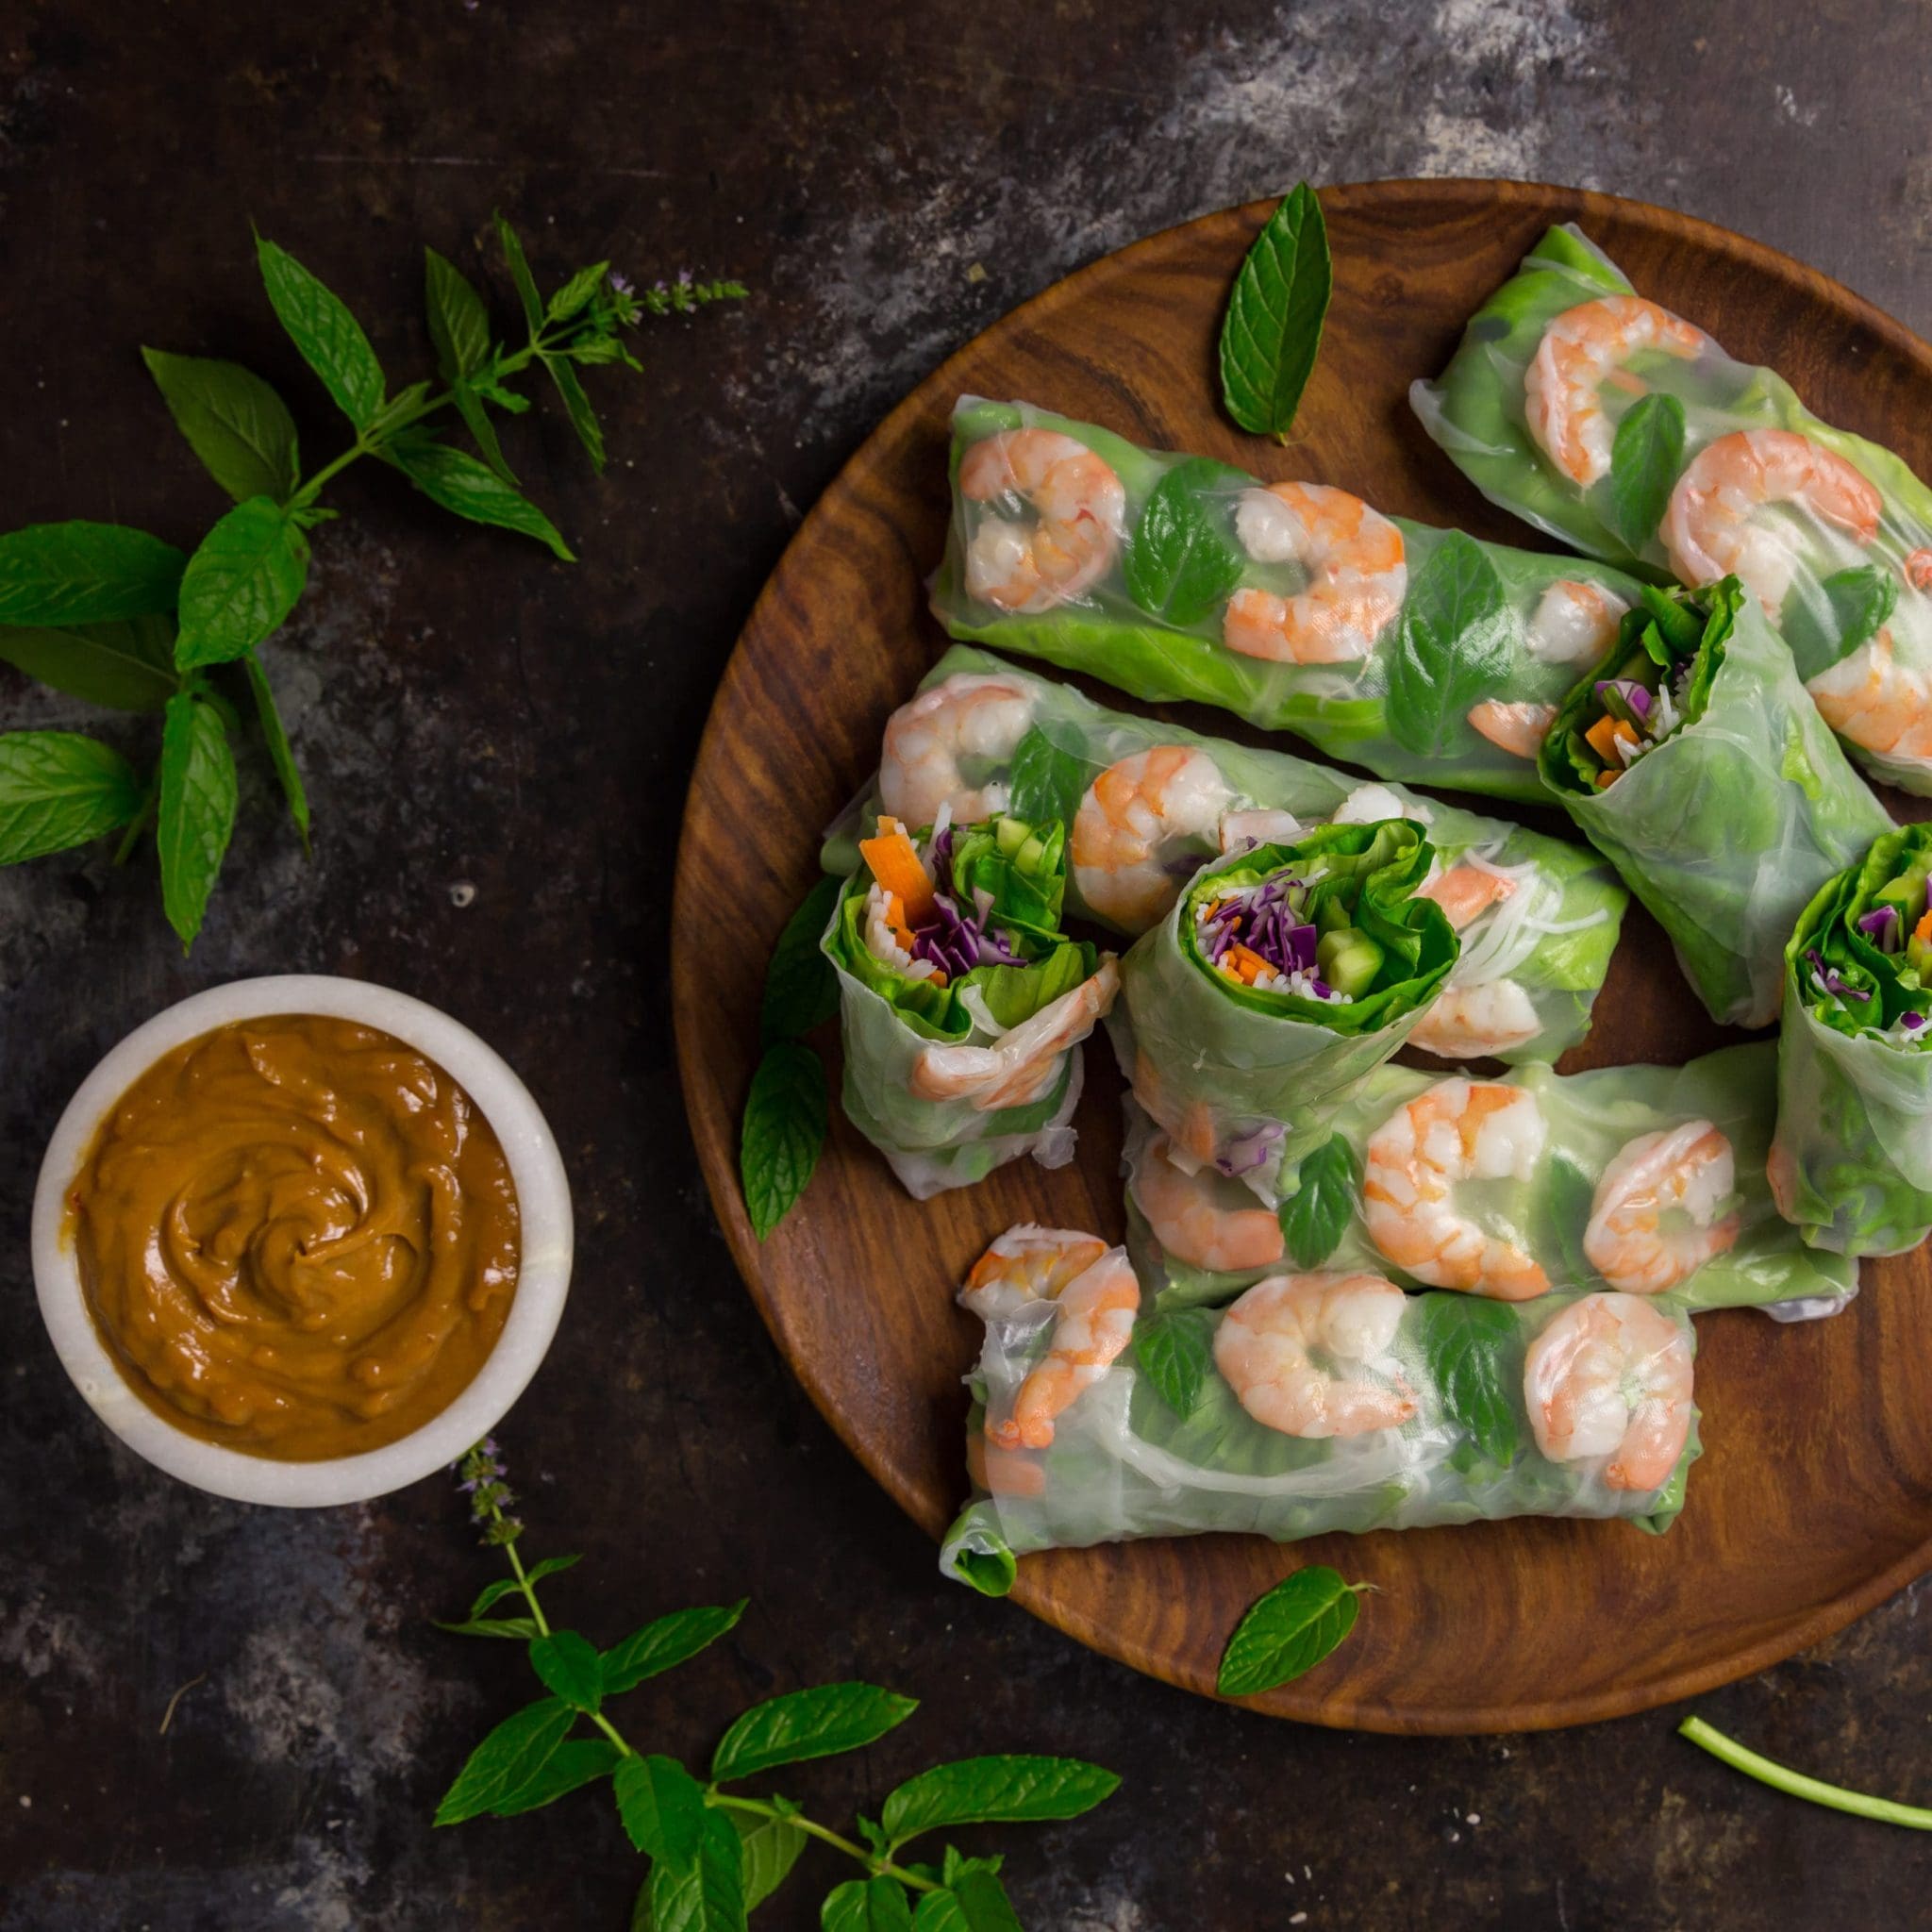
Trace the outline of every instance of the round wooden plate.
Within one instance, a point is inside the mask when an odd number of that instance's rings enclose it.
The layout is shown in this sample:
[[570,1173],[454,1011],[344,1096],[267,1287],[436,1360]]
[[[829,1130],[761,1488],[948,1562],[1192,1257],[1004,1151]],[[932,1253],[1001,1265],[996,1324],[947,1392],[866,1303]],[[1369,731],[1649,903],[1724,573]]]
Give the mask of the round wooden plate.
[[[677,869],[673,1000],[685,1090],[701,1161],[734,1255],[775,1339],[822,1412],[877,1481],[935,1538],[964,1498],[962,1386],[980,1328],[952,1303],[955,1285],[992,1235],[1020,1219],[1121,1235],[1117,1086],[1104,1039],[1091,1042],[1077,1163],[1056,1174],[1015,1162],[978,1187],[914,1204],[838,1110],[817,1177],[795,1212],[760,1246],[746,1222],[737,1177],[737,1124],[758,1049],[756,972],[814,875],[819,832],[874,767],[883,724],[945,643],[923,592],[945,539],[947,414],[960,392],[1031,400],[1156,446],[1213,455],[1272,478],[1307,477],[1358,491],[1381,508],[1522,544],[1538,541],[1478,498],[1424,436],[1405,403],[1410,378],[1440,370],[1469,315],[1553,221],[1578,220],[1646,292],[1709,330],[1737,357],[1776,364],[1825,418],[1881,440],[1932,475],[1932,349],[1841,287],[1769,249],[1669,211],[1594,193],[1491,182],[1385,182],[1324,192],[1337,280],[1323,352],[1290,449],[1240,434],[1220,412],[1214,350],[1224,297],[1268,205],[1219,213],[1141,242],[1074,275],[1005,318],[919,387],[863,445],[803,525],[759,600],[723,678],[691,784]],[[1384,1731],[1457,1733],[1574,1724],[1654,1707],[1758,1669],[1828,1635],[1932,1565],[1932,1289],[1924,1255],[1866,1267],[1864,1293],[1844,1317],[1790,1328],[1745,1310],[1702,1318],[1698,1379],[1707,1444],[1679,1523],[1660,1540],[1615,1524],[1525,1521],[1276,1546],[1219,1536],[1035,1556],[1022,1561],[1015,1600],[1082,1641],[1180,1686],[1210,1693],[1223,1643],[1246,1605],[1292,1568],[1322,1561],[1377,1587],[1350,1642],[1314,1672],[1254,1702],[1284,1717]],[[1679,1059],[1721,1041],[1679,977],[1657,930],[1635,908],[1590,1041],[1566,1065]],[[1225,736],[1255,736],[1205,711],[1189,722]]]

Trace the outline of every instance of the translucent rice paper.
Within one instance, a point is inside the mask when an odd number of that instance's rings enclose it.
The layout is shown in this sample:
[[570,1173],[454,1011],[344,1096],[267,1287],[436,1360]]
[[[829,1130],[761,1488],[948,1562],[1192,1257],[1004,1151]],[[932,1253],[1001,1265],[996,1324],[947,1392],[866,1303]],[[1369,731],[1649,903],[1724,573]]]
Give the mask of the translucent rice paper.
[[[1420,827],[1396,820],[1409,844],[1405,858],[1362,887],[1387,912],[1414,920],[1424,949],[1420,969],[1378,1015],[1364,1021],[1332,1007],[1333,1020],[1296,1017],[1282,1002],[1249,993],[1203,962],[1183,932],[1191,892],[1229,873],[1274,865],[1291,856],[1287,846],[1265,846],[1203,866],[1161,923],[1140,939],[1122,960],[1121,993],[1107,1024],[1123,1072],[1141,1103],[1193,1161],[1210,1161],[1241,1179],[1266,1206],[1292,1188],[1300,1158],[1328,1138],[1328,1122],[1363,1078],[1393,1055],[1412,1032],[1456,960],[1457,943],[1439,908],[1416,895],[1428,851]],[[1376,826],[1336,828],[1373,836]],[[1312,1015],[1316,1003],[1297,1000],[1296,1008]]]
[[[1736,362],[1708,339],[1688,358],[1653,349],[1637,353],[1625,365],[1627,386],[1608,380],[1596,392],[1609,423],[1620,423],[1645,391],[1676,397],[1683,404],[1686,430],[1679,476],[1716,440],[1739,431],[1792,431],[1850,464],[1878,493],[1880,511],[1871,524],[1847,526],[1791,500],[1748,509],[1757,564],[1742,571],[1753,590],[1772,607],[1805,682],[1813,688],[1844,657],[1867,654],[1824,687],[1828,712],[1833,686],[1858,687],[1866,671],[1880,672],[1870,648],[1874,606],[1851,592],[1865,573],[1896,593],[1896,606],[1884,620],[1895,666],[1891,703],[1860,721],[1834,716],[1860,761],[1889,781],[1919,793],[1932,793],[1932,493],[1896,454],[1813,417],[1776,371]],[[1583,488],[1551,461],[1526,426],[1525,375],[1552,321],[1580,305],[1634,291],[1623,273],[1574,225],[1554,227],[1472,320],[1457,352],[1437,382],[1416,382],[1410,399],[1427,432],[1490,499],[1587,554],[1663,575],[1678,573],[1663,532],[1625,529],[1618,514],[1613,473]],[[1719,573],[1685,574],[1702,584]]]
[[[1236,533],[1235,513],[1259,481],[1224,464],[1143,450],[1108,431],[1020,404],[994,404],[967,396],[955,408],[952,453],[953,519],[945,558],[932,584],[932,609],[952,635],[1090,674],[1145,700],[1198,700],[1231,711],[1268,730],[1293,730],[1325,753],[1361,765],[1376,774],[1532,803],[1541,796],[1528,749],[1507,752],[1477,732],[1467,714],[1484,701],[1553,705],[1579,673],[1574,638],[1536,643],[1532,625],[1553,585],[1591,585],[1624,606],[1635,597],[1631,580],[1597,564],[1508,549],[1398,518],[1408,585],[1402,613],[1380,629],[1369,657],[1338,663],[1276,662],[1231,651],[1222,640],[1228,597],[1248,589],[1291,598],[1307,589],[1307,574],[1298,563],[1255,561]],[[1011,503],[975,504],[958,491],[959,465],[968,449],[990,435],[1025,425],[1071,436],[1106,460],[1124,489],[1124,537],[1108,570],[1071,599],[1038,613],[1010,613],[967,594],[965,555],[987,518],[1015,516]],[[1154,611],[1130,593],[1127,559],[1137,544],[1152,553],[1145,514],[1159,484],[1186,465],[1185,514],[1201,537],[1188,552],[1192,577]],[[1202,558],[1224,558],[1225,575],[1200,576]]]
[[1778,1012],[1783,949],[1798,914],[1824,880],[1855,859],[1892,821],[1845,758],[1796,680],[1789,655],[1753,599],[1740,602],[1701,712],[1600,791],[1581,791],[1552,760],[1558,735],[1553,732],[1542,761],[1543,775],[1571,816],[1662,925],[1692,987],[1716,1021],[1746,1026],[1766,1025]]
[[[1548,1132],[1529,1178],[1472,1179],[1457,1184],[1451,1197],[1454,1209],[1487,1233],[1515,1243],[1541,1264],[1556,1293],[1610,1287],[1585,1253],[1584,1240],[1599,1182],[1620,1151],[1637,1137],[1707,1119],[1730,1141],[1740,1233],[1734,1244],[1681,1278],[1667,1298],[1690,1310],[1752,1305],[1789,1321],[1840,1312],[1858,1291],[1857,1259],[1810,1248],[1778,1211],[1766,1173],[1778,1080],[1777,1047],[1768,1041],[1722,1050],[1677,1067],[1629,1064],[1560,1076],[1546,1065],[1516,1069],[1499,1082],[1534,1094]],[[1446,1076],[1390,1065],[1372,1074],[1329,1123],[1353,1157],[1344,1184],[1348,1209],[1332,1252],[1309,1258],[1312,1266],[1379,1273],[1411,1290],[1424,1285],[1386,1257],[1368,1234],[1360,1191],[1369,1140],[1395,1112]],[[1155,1129],[1130,1097],[1127,1102],[1128,1249],[1143,1280],[1159,1284],[1150,1308],[1214,1305],[1231,1299],[1269,1268],[1216,1273],[1165,1251],[1139,1199]],[[1295,1221],[1292,1204],[1282,1211],[1290,1225]],[[1274,1268],[1297,1265],[1292,1252]]]
[[[1137,1367],[1131,1347],[1059,1416],[1046,1449],[985,1451],[983,1427],[1008,1415],[1018,1387],[1050,1341],[1055,1304],[1038,1300],[989,1313],[968,1425],[968,1458],[977,1493],[944,1537],[941,1572],[991,1595],[1010,1589],[1016,1558],[1043,1549],[1218,1531],[1255,1533],[1284,1542],[1326,1534],[1451,1524],[1527,1515],[1625,1520],[1660,1533],[1682,1508],[1689,1466],[1701,1451],[1694,1406],[1684,1451],[1671,1475],[1654,1491],[1626,1491],[1606,1482],[1610,1454],[1556,1462],[1541,1454],[1524,1394],[1525,1356],[1538,1336],[1583,1296],[1560,1296],[1511,1307],[1443,1293],[1409,1297],[1388,1355],[1371,1367],[1379,1379],[1402,1382],[1415,1398],[1414,1419],[1399,1426],[1348,1438],[1301,1439],[1255,1422],[1210,1362],[1199,1407],[1184,1422]],[[1689,1347],[1695,1348],[1688,1314],[1668,1303],[1658,1305]]]
[[[960,760],[958,791],[945,795],[960,813],[972,792],[1035,823],[1057,818],[1073,827],[1099,774],[1127,758],[1162,746],[1192,747],[1211,758],[1226,789],[1226,812],[1286,811],[1307,827],[1328,821],[1344,806],[1355,818],[1396,810],[1424,824],[1443,870],[1465,862],[1507,875],[1508,895],[1460,932],[1462,952],[1438,1003],[1439,1017],[1464,1014],[1478,1024],[1487,1001],[1507,1008],[1514,987],[1526,995],[1538,1028],[1530,1038],[1487,1048],[1503,1060],[1555,1059],[1583,1038],[1617,942],[1627,897],[1606,860],[1586,848],[1418,794],[1399,785],[1376,785],[1284,752],[1256,750],[1099,706],[1071,687],[1020,670],[982,651],[958,644],[946,652],[919,688],[924,693],[958,678],[996,677],[1025,695],[1029,710],[1024,731],[1007,748]],[[828,832],[821,861],[828,872],[847,875],[858,863],[857,838],[879,809],[876,779]],[[1174,833],[1163,850],[1177,891],[1193,866],[1222,850],[1219,822]],[[1073,866],[1068,874],[1068,909],[1134,937],[1145,928],[1084,899],[1081,867]],[[1479,1047],[1445,1045],[1444,1053],[1475,1054]]]
[[[1870,889],[1894,874],[1901,861],[1932,846],[1932,826],[1913,825],[1878,841],[1868,862],[1829,882],[1807,908],[1788,947],[1779,1044],[1778,1114],[1772,1163],[1781,1207],[1810,1243],[1850,1255],[1891,1255],[1914,1248],[1932,1228],[1932,1050],[1902,1041],[1888,1030],[1900,1007],[1883,968],[1862,972],[1849,955],[1854,942],[1832,943],[1833,934],[1869,906]],[[1820,985],[1811,952],[1846,970],[1871,996],[1871,1025],[1834,1025],[1824,1015],[1860,1010]]]

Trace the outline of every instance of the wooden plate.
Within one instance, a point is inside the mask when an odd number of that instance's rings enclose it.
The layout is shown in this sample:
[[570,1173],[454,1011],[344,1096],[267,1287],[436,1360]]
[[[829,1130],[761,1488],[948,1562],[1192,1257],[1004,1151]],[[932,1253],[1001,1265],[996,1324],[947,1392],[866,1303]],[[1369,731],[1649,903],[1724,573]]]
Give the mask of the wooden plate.
[[[961,1378],[979,1328],[952,1304],[953,1286],[991,1237],[1018,1219],[1121,1234],[1117,1085],[1104,1041],[1091,1044],[1078,1162],[1054,1174],[1018,1162],[978,1187],[915,1205],[835,1108],[832,1139],[805,1202],[762,1247],[750,1233],[736,1178],[737,1122],[758,1052],[758,960],[814,877],[818,833],[874,766],[883,724],[945,643],[923,595],[945,533],[947,413],[959,392],[1031,400],[1157,446],[1214,455],[1272,478],[1302,476],[1359,491],[1381,508],[1524,544],[1537,540],[1483,503],[1422,435],[1404,400],[1411,377],[1439,371],[1468,316],[1553,221],[1579,220],[1637,283],[1748,360],[1775,363],[1825,418],[1881,440],[1932,475],[1932,349],[1832,281],[1749,241],[1665,210],[1602,195],[1518,184],[1391,181],[1324,192],[1337,280],[1324,350],[1290,450],[1241,434],[1220,414],[1213,346],[1227,286],[1268,208],[1226,211],[1156,236],[1070,276],[986,332],[916,390],[863,445],[804,524],[760,598],[724,675],[698,758],[678,858],[673,996],[683,1077],[698,1151],[731,1248],[774,1338],[831,1425],[888,1491],[935,1538],[964,1498]],[[1299,1564],[1324,1561],[1379,1587],[1349,1644],[1310,1674],[1255,1702],[1280,1716],[1377,1730],[1450,1733],[1556,1726],[1646,1709],[1758,1669],[1828,1635],[1932,1565],[1932,1285],[1924,1255],[1866,1267],[1864,1295],[1837,1321],[1787,1328],[1747,1310],[1702,1318],[1698,1385],[1707,1443],[1680,1522],[1661,1540],[1616,1524],[1530,1521],[1274,1546],[1254,1538],[1215,1537],[1035,1556],[1021,1563],[1016,1601],[1086,1643],[1182,1687],[1210,1692],[1224,1640],[1251,1599]],[[1566,1065],[1680,1058],[1722,1041],[1680,981],[1657,928],[1634,909],[1591,1038]],[[1229,737],[1254,734],[1205,711],[1189,721]]]

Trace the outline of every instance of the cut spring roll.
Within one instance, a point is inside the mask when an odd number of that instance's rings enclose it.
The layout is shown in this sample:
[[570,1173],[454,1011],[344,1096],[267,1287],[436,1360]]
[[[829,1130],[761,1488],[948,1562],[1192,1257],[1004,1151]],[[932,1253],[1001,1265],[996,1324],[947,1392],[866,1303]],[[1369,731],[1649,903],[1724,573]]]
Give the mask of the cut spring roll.
[[1695,587],[1738,575],[1777,624],[1820,709],[1869,770],[1912,791],[1932,794],[1932,492],[1895,453],[1817,420],[1774,370],[1740,364],[1701,330],[1635,291],[1624,274],[1573,225],[1553,228],[1470,323],[1461,346],[1437,383],[1417,382],[1411,401],[1430,435],[1491,499],[1593,557],[1669,574]]
[[886,725],[880,772],[828,834],[822,862],[841,876],[858,863],[857,836],[884,809],[923,824],[949,806],[957,817],[1001,808],[1036,823],[1058,818],[1070,825],[1067,909],[1135,938],[1160,920],[1203,860],[1320,824],[1406,817],[1425,827],[1437,858],[1423,891],[1442,905],[1461,941],[1458,960],[1407,1043],[1447,1058],[1554,1059],[1583,1038],[1618,939],[1626,896],[1607,861],[1590,849],[1277,751],[1259,751],[1098,706],[1071,687],[1022,671],[971,646],[954,645]]
[[942,1542],[941,1571],[991,1595],[1010,1589],[1018,1557],[1042,1549],[1217,1531],[1252,1532],[1284,1542],[1339,1531],[1364,1532],[1537,1515],[1620,1519],[1660,1532],[1682,1508],[1688,1467],[1699,1452],[1691,1325],[1672,1303],[1607,1291],[1511,1306],[1449,1294],[1408,1295],[1375,1272],[1276,1273],[1199,1324],[1188,1368],[1160,1361],[1135,1312],[1139,1285],[1121,1253],[1079,1233],[1019,1228],[997,1241],[960,1296],[987,1324],[967,1430],[974,1495]]
[[843,1108],[917,1199],[976,1181],[1008,1160],[1028,1154],[1049,1168],[1071,1159],[1074,1137],[1070,1123],[1082,1085],[1079,1044],[1111,1005],[1119,979],[1115,959],[1058,931],[1064,879],[1064,828],[997,814],[978,824],[955,824],[946,817],[915,836],[895,819],[880,817],[820,942],[840,979],[844,1061]]
[[1849,1255],[1890,1255],[1915,1247],[1932,1228],[1932,914],[1927,908],[1927,874],[1932,872],[1932,826],[1922,823],[1879,837],[1862,861],[1824,885],[1797,923],[1785,956],[1785,994],[1780,1031],[1777,1127],[1770,1171],[1780,1208],[1817,1246]]
[[1715,1020],[1747,1026],[1766,1024],[1777,1013],[1785,942],[1801,909],[1824,880],[1850,863],[1892,823],[1807,700],[1785,651],[1757,605],[1732,577],[1696,596],[1645,587],[1610,658],[1568,695],[1542,747],[1539,767],[1551,791],[1664,928],[1693,988]]
[[1146,700],[1196,700],[1224,708],[1268,730],[1286,729],[1377,774],[1529,802],[1540,796],[1532,759],[1551,706],[1613,639],[1617,618],[1635,597],[1633,581],[1599,565],[1511,550],[1380,513],[1345,491],[1308,482],[1266,483],[1219,461],[1146,451],[1106,430],[1022,405],[961,399],[954,415],[952,531],[932,591],[933,609],[951,634],[1088,673]]

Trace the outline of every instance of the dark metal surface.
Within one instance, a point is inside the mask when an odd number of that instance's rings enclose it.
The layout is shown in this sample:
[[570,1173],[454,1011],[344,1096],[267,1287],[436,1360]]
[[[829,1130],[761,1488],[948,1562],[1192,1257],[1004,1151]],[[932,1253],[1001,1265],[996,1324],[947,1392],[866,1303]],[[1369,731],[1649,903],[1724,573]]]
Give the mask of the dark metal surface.
[[[0,24],[0,238],[8,408],[0,415],[0,526],[75,515],[126,519],[192,543],[221,503],[172,430],[134,352],[139,342],[248,359],[295,396],[312,459],[341,441],[255,286],[249,221],[308,260],[355,305],[394,371],[427,373],[416,314],[424,241],[469,265],[492,205],[517,216],[543,274],[607,252],[641,279],[688,267],[752,284],[743,311],[653,331],[644,379],[601,385],[615,459],[593,484],[557,418],[515,429],[512,455],[585,561],[443,521],[383,476],[347,478],[301,615],[270,650],[318,813],[316,858],[305,865],[247,758],[243,822],[205,937],[186,963],[162,924],[149,867],[115,874],[100,851],[0,875],[0,1924],[25,1928],[538,1928],[624,1924],[638,1864],[599,1799],[433,1833],[428,1814],[470,1742],[527,1692],[518,1653],[435,1632],[495,1570],[437,1482],[366,1508],[284,1515],[199,1498],[113,1448],[60,1375],[32,1307],[25,1226],[39,1153],[64,1100],[99,1053],[161,1004],[224,977],[283,970],[351,972],[424,995],[486,1034],[527,1076],[571,1163],[580,1224],[576,1290],[554,1355],[502,1434],[541,1551],[586,1553],[553,1599],[606,1642],[658,1609],[749,1594],[755,1607],[730,1643],[627,1701],[626,1724],[655,1747],[700,1755],[739,1702],[811,1681],[862,1674],[922,1696],[924,1709],[888,1743],[793,1782],[835,1824],[931,1756],[1024,1747],[1078,1752],[1126,1774],[1123,1794],[1085,1823],[999,1836],[1026,1923],[1068,1932],[1256,1926],[1831,1926],[1914,1922],[1932,1870],[1923,1840],[1790,1804],[1735,1777],[1675,1740],[1668,1713],[1573,1734],[1440,1743],[1306,1732],[1193,1700],[1091,1657],[1018,1613],[941,1583],[931,1553],[809,1413],[733,1275],[686,1143],[666,1023],[664,908],[684,778],[715,677],[753,596],[810,498],[892,399],[990,319],[1085,259],[1154,228],[1291,182],[1425,172],[1563,178],[1685,207],[1811,260],[1922,329],[1932,324],[1932,174],[1919,9],[1443,0],[1432,7],[1201,5],[590,6],[576,0],[267,9],[29,0]],[[1699,1707],[1774,1756],[1898,1796],[1927,1790],[1932,1689],[1915,1590],[1833,1642]],[[0,673],[0,721],[92,728],[99,717]],[[808,1926],[839,1864],[814,1852],[758,1923]],[[1791,1455],[1829,1455],[1829,1418],[1793,1418]]]

